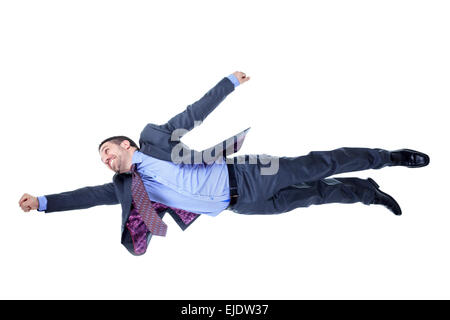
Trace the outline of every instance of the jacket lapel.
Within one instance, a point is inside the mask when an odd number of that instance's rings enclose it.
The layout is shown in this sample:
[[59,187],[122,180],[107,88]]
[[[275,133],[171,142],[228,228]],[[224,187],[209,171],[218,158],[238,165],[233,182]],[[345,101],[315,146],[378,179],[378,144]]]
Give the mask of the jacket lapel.
[[[234,153],[239,151],[242,146],[247,134],[251,127],[248,128],[214,146],[199,152],[191,149],[181,141],[177,140],[172,141],[169,133],[166,133],[166,138],[162,139],[160,136],[161,132],[152,127],[148,127],[147,130],[154,130],[154,135],[158,137],[157,141],[147,140],[140,139],[140,151],[148,155],[161,160],[168,161],[179,164],[181,163],[188,164],[198,164],[202,163],[206,164],[210,164],[218,159],[222,159]],[[166,145],[162,148],[161,141],[166,141]],[[152,137],[153,135],[147,132],[145,137]]]
[[203,163],[210,164],[216,160],[222,157],[226,158],[227,156],[239,151],[242,146],[247,134],[250,129],[250,127],[241,132],[227,139],[216,145],[201,152],[202,154]]

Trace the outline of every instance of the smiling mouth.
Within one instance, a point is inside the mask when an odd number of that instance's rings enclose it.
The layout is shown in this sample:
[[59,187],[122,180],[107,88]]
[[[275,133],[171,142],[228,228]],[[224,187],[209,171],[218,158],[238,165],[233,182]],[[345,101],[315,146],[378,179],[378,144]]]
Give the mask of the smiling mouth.
[[109,165],[110,169],[114,171],[113,167],[113,163],[115,160],[116,159],[112,159],[111,161],[110,159]]

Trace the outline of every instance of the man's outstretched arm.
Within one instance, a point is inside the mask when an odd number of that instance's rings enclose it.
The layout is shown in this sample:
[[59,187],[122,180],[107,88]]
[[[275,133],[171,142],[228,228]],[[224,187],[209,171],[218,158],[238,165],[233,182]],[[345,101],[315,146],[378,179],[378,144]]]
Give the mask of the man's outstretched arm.
[[227,95],[233,91],[235,87],[251,79],[242,72],[237,71],[222,79],[216,86],[211,89],[200,99],[187,107],[184,111],[170,119],[167,123],[162,126],[169,131],[172,132],[177,129],[183,129],[189,132],[195,125],[195,121],[202,121],[224,100]]
[[46,195],[41,197],[35,197],[29,194],[25,193],[18,202],[23,211],[28,212],[31,210],[36,210],[48,212],[63,211],[80,209],[84,209],[99,205],[109,205],[118,204],[119,202],[115,193],[113,183],[107,183],[107,184],[96,186],[90,186],[70,191],[57,194]]

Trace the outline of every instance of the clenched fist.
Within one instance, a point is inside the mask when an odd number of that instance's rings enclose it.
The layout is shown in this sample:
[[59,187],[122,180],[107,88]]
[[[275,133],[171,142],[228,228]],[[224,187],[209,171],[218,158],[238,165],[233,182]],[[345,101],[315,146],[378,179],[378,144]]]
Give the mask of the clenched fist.
[[38,198],[26,193],[20,198],[19,203],[19,205],[24,212],[28,212],[31,210],[37,210],[39,207],[39,203]]
[[233,74],[238,80],[240,84],[241,84],[251,79],[249,78],[251,77],[247,77],[245,73],[238,71],[234,72]]

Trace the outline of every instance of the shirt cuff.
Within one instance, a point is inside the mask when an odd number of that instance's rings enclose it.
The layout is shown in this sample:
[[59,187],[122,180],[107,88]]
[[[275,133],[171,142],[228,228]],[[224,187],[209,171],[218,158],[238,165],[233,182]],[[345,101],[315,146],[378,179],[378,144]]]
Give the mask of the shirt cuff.
[[234,87],[236,87],[240,84],[238,79],[237,78],[234,74],[230,74],[227,78],[234,84]]
[[47,198],[45,196],[41,196],[39,197],[38,198],[39,206],[37,210],[38,211],[45,211],[47,208]]

